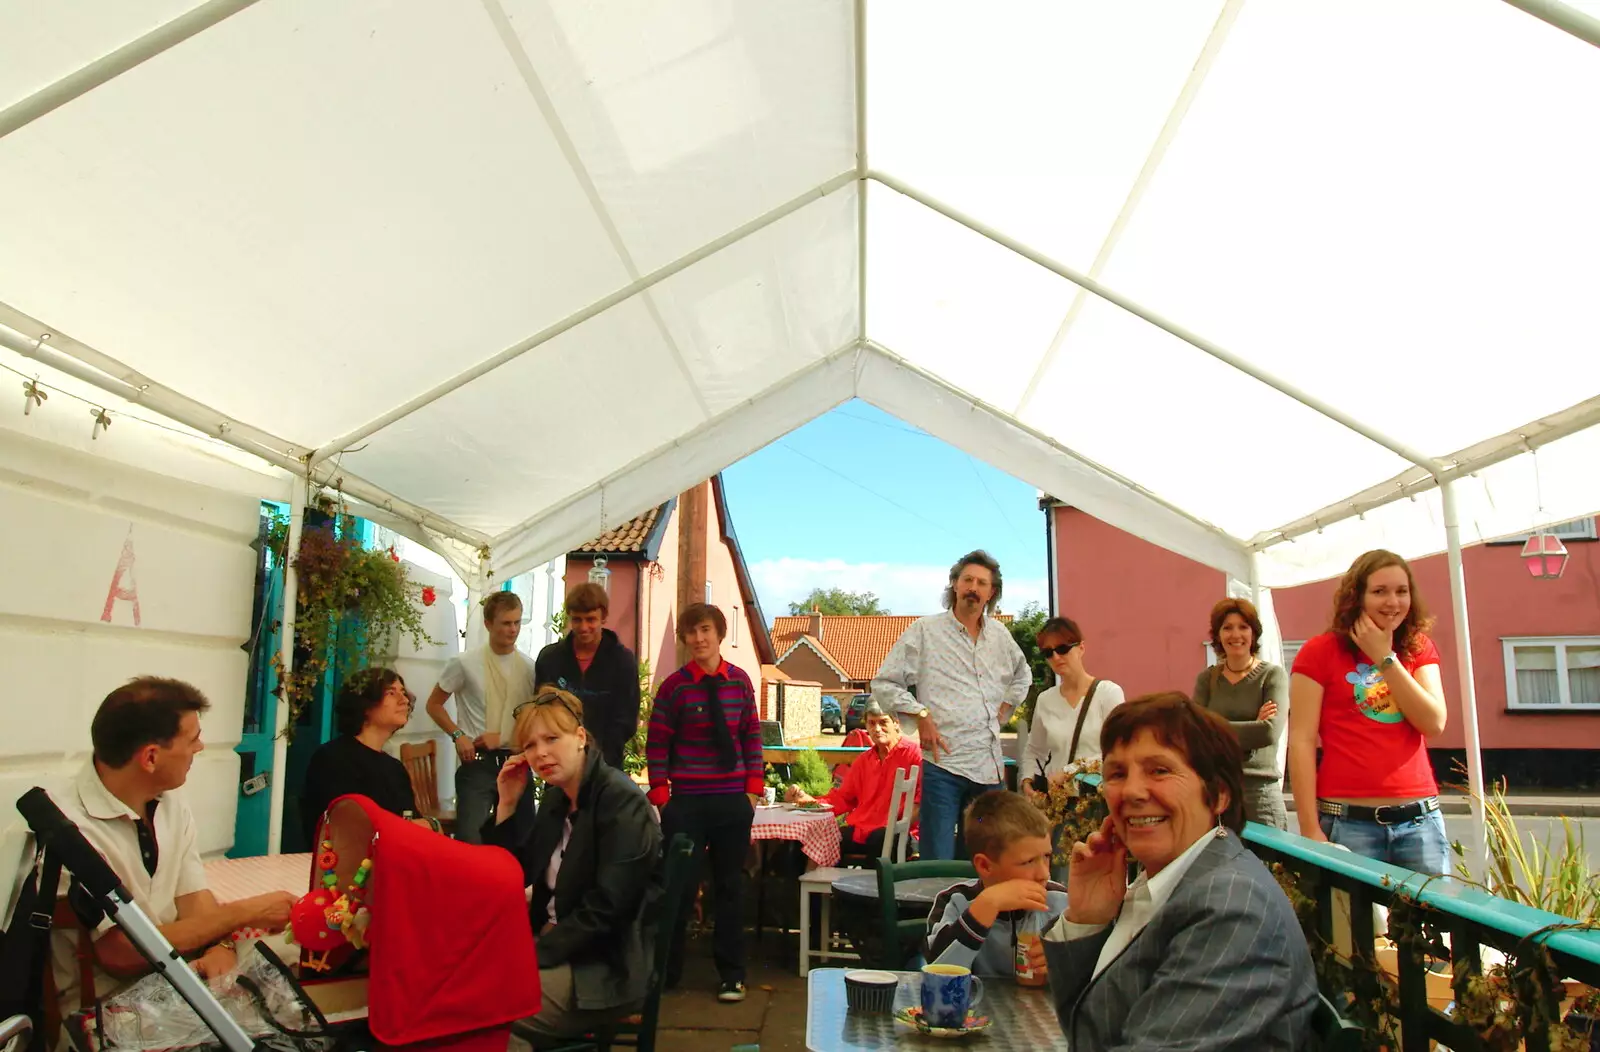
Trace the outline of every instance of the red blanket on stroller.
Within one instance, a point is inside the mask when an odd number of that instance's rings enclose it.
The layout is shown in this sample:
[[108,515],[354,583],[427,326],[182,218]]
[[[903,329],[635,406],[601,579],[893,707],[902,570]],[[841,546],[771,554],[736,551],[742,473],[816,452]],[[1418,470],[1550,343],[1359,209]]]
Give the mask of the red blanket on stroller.
[[336,846],[340,887],[349,883],[364,854],[372,863],[366,882],[366,900],[372,914],[364,936],[369,947],[368,1024],[376,1039],[392,1045],[420,1042],[503,1025],[538,1012],[541,1006],[539,976],[520,863],[503,849],[456,842],[382,809],[364,796],[341,796],[330,806],[318,839]]

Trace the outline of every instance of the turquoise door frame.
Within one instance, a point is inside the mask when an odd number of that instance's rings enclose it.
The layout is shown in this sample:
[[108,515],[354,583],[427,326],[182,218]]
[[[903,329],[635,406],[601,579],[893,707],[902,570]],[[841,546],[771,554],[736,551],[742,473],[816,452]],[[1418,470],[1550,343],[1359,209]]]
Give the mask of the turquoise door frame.
[[235,750],[240,758],[240,786],[237,804],[234,843],[227,856],[235,858],[262,855],[267,851],[270,816],[270,781],[273,762],[273,729],[276,724],[276,674],[270,657],[279,650],[282,607],[282,576],[270,552],[264,551],[258,566],[258,587],[263,595],[252,645],[241,739]]
[[[237,858],[266,854],[270,821],[271,780],[280,776],[273,768],[278,679],[272,658],[282,649],[283,577],[281,562],[266,548],[263,530],[262,556],[258,562],[257,588],[260,598],[256,633],[253,639],[240,744],[234,749],[240,758],[240,786],[237,804],[234,843],[227,856]],[[281,850],[287,853],[310,850],[302,828],[299,796],[312,753],[335,734],[334,689],[348,670],[338,663],[330,668],[310,706],[301,715],[287,753],[286,769],[280,775],[285,780]],[[363,545],[374,543],[374,524],[358,518],[353,521]],[[271,514],[287,515],[287,504],[263,501],[263,522]],[[340,631],[359,631],[359,625],[344,624]]]

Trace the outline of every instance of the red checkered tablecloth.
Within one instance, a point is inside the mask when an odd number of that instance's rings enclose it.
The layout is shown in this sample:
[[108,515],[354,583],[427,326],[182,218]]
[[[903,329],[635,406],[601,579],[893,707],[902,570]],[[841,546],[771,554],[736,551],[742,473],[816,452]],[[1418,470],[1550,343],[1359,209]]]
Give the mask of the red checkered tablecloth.
[[751,840],[788,839],[798,841],[805,855],[819,866],[827,867],[836,865],[840,859],[841,836],[836,817],[831,813],[809,813],[789,810],[781,807],[757,808],[752,825]]
[[204,864],[208,887],[219,902],[229,902],[277,890],[286,891],[298,896],[309,890],[312,854],[306,853],[231,859],[216,859]]

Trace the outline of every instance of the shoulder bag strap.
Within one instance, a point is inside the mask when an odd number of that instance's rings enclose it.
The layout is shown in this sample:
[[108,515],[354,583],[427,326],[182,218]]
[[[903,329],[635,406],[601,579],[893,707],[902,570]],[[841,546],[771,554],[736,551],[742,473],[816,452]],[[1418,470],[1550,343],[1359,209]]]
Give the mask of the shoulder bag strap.
[[1079,742],[1084,723],[1099,682],[1099,679],[1093,679],[1081,703],[1069,750],[1068,764],[1075,762]]
[[61,860],[56,852],[40,849],[20,891],[13,914],[0,951],[0,1002],[11,1003],[13,998],[21,998],[16,1006],[32,1020],[33,1028],[28,1048],[33,1052],[43,1050],[46,1037],[45,976],[50,964],[51,925],[62,868]]

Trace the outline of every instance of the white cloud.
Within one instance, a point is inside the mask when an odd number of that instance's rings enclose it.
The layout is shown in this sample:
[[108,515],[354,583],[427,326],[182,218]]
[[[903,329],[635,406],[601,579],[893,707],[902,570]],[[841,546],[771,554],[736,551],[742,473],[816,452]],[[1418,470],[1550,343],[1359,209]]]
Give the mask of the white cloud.
[[[885,563],[850,563],[839,559],[811,560],[787,558],[754,562],[749,567],[763,611],[769,618],[787,614],[789,603],[800,601],[816,587],[875,592],[883,606],[896,614],[926,614],[940,610],[942,593],[948,579],[949,566]],[[1001,609],[1008,612],[1019,611],[1028,601],[1045,605],[1046,583],[1042,578],[1006,579]]]

